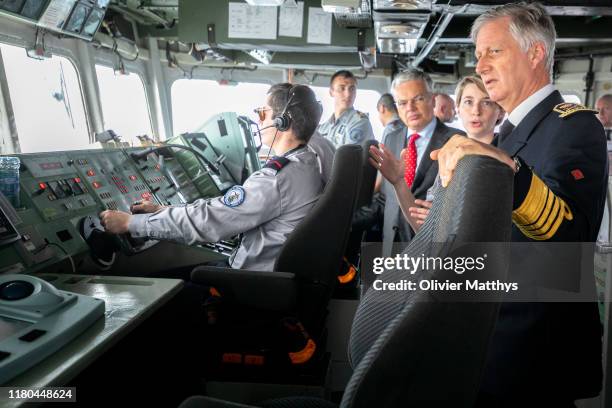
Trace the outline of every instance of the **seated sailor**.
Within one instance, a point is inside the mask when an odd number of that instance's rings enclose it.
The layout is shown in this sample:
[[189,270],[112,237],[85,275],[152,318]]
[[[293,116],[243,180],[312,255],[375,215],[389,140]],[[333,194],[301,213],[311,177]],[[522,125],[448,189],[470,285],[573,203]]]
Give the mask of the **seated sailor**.
[[306,145],[314,132],[321,116],[322,110],[311,88],[301,85],[276,84],[269,89],[265,105],[256,110],[259,116],[263,143],[272,147],[277,156],[272,157],[261,170],[254,172],[243,184],[231,187],[223,196],[199,200],[183,206],[164,207],[148,202],[132,206],[132,214],[108,210],[101,213],[101,222],[107,232],[117,234],[129,233],[134,237],[141,238],[146,237],[188,244],[214,242],[242,234],[242,242],[229,259],[229,265],[234,268],[267,271],[272,271],[275,260],[287,237],[312,208],[322,191],[323,185],[316,156]]

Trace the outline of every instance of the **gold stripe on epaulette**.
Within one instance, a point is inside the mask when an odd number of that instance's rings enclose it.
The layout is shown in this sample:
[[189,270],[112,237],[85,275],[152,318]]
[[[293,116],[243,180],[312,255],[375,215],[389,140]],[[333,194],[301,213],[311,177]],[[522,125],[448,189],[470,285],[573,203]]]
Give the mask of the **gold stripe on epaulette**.
[[571,103],[562,103],[557,105],[553,109],[553,111],[559,113],[559,118],[564,118],[569,116],[577,112],[585,111],[590,112],[597,113],[599,111],[588,108],[583,105]]
[[513,221],[519,230],[527,237],[536,240],[547,240],[553,237],[561,225],[564,219],[570,220],[574,219],[571,211],[564,200],[554,194],[544,183],[539,177],[532,173],[532,179],[528,193],[523,202],[517,209],[513,211],[512,217]]

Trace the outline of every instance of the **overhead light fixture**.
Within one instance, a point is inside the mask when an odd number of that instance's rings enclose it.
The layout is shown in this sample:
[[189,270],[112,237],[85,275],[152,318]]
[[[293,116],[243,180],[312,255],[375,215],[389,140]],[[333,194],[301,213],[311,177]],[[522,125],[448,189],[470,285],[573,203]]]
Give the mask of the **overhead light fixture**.
[[386,36],[409,37],[413,36],[419,32],[420,27],[412,24],[385,24],[380,26],[380,33]]
[[284,0],[246,0],[246,1],[249,5],[256,6],[275,6],[277,7],[282,5],[286,1]]
[[416,49],[418,40],[421,36],[429,19],[429,15],[422,13],[375,12],[373,14],[376,39],[378,48],[381,53],[408,54],[414,53]]
[[394,39],[388,38],[386,39],[377,39],[377,46],[380,53],[395,54],[413,54],[416,50],[418,39]]
[[409,10],[431,10],[431,0],[374,0],[373,6],[374,10],[380,10],[378,11],[387,10],[389,11],[394,10],[400,10],[404,11]]
[[331,13],[337,13],[341,14],[350,13],[358,13],[361,4],[361,0],[321,0],[321,5],[324,11]]

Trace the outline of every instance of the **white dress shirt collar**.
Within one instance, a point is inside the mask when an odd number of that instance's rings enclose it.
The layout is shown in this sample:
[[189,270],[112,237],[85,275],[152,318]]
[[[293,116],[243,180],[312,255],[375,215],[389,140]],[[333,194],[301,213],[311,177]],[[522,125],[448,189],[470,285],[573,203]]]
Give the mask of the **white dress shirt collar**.
[[553,84],[548,84],[543,87],[531,95],[518,105],[513,111],[508,114],[508,119],[514,126],[518,126],[522,120],[526,117],[528,113],[547,97],[555,91]]

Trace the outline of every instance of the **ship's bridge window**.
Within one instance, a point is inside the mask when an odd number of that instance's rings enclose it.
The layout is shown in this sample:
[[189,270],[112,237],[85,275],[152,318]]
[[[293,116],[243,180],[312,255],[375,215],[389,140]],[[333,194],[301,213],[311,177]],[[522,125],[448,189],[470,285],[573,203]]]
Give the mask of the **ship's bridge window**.
[[121,141],[126,142],[133,146],[139,146],[140,142],[137,137],[144,135],[152,136],[151,121],[143,81],[137,73],[118,74],[111,68],[104,66],[96,65],[96,70],[100,94],[105,129],[112,129],[117,135],[121,136]]
[[21,152],[25,153],[45,151],[52,151],[85,148],[89,142],[89,134],[80,84],[77,72],[71,61],[64,57],[55,55],[49,58],[39,60],[28,57],[24,48],[0,44],[0,50],[4,64],[12,109],[14,116]]
[[173,123],[173,130],[175,135],[196,130],[212,116],[221,112],[236,112],[240,115],[247,116],[256,121],[256,116],[253,112],[254,109],[263,105],[267,92],[271,85],[260,83],[251,83],[221,84],[214,80],[180,79],[173,83],[171,91]]
[[[382,134],[384,128],[380,122],[377,110],[377,104],[381,94],[377,91],[366,89],[358,89],[354,105],[355,109],[368,114],[370,122],[372,126],[374,135],[377,140],[381,140]],[[334,111],[334,102],[332,98],[329,94],[329,87],[313,87],[312,88],[316,95],[317,99],[321,101],[323,108],[321,122],[326,121],[329,119]]]

